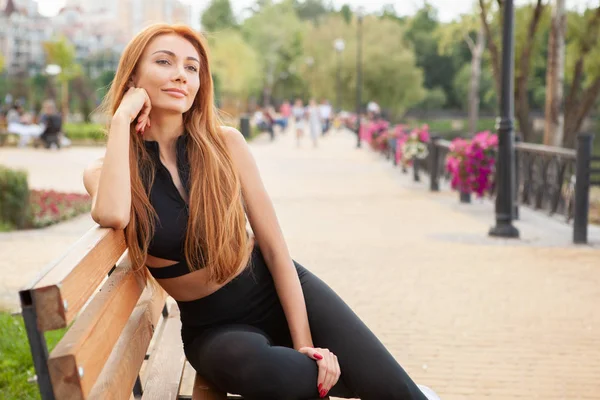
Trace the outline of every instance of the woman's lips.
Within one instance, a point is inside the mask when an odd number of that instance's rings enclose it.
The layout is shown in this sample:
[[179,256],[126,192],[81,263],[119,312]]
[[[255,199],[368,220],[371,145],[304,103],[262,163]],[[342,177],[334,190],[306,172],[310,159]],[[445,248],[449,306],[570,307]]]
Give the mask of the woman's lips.
[[187,95],[184,91],[176,89],[165,89],[163,91],[173,97],[179,98],[183,98],[187,96]]

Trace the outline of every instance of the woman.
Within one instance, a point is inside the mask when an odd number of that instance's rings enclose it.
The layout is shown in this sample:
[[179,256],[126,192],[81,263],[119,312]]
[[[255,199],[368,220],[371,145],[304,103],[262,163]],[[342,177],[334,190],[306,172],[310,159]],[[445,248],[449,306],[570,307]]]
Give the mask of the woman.
[[[100,226],[124,229],[133,269],[149,272],[178,303],[182,322],[182,337],[186,356],[196,370],[219,389],[243,395],[247,399],[309,399],[328,395],[369,399],[426,399],[422,393],[377,339],[332,290],[316,277],[291,259],[274,211],[246,142],[237,130],[219,125],[213,105],[213,88],[206,44],[203,38],[186,26],[160,24],[149,27],[136,36],[125,50],[105,102],[111,120],[105,157],[89,166],[84,173],[84,182],[93,199],[92,216]],[[246,232],[246,214],[255,235],[254,239]]]
[[318,145],[318,137],[321,130],[321,126],[322,122],[319,108],[315,100],[311,99],[307,108],[308,121],[310,134],[315,149]]
[[292,114],[294,117],[296,133],[297,146],[300,147],[300,142],[304,132],[304,121],[306,113],[302,100],[300,98],[296,99],[296,100],[292,109]]

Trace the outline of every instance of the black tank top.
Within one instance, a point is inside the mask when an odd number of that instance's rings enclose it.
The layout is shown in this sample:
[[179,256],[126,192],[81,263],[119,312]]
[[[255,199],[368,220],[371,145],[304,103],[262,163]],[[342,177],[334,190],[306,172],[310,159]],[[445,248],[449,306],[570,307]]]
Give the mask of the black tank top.
[[[149,245],[148,254],[152,256],[169,260],[178,261],[175,265],[157,268],[147,267],[153,276],[160,279],[177,277],[189,273],[190,271],[185,260],[184,246],[189,214],[188,206],[177,189],[170,173],[160,160],[159,145],[157,141],[144,141],[145,145],[155,164],[155,178],[152,186],[149,190],[149,199],[157,214],[154,235]],[[177,164],[178,173],[184,189],[189,196],[190,186],[190,172],[187,151],[188,134],[183,134],[177,138],[176,146]]]

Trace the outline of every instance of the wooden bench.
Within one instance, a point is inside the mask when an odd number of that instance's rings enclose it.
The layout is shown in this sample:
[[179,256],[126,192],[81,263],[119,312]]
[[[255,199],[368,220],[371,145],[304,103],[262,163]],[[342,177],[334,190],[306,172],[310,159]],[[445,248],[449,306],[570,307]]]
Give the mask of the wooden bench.
[[[20,292],[21,306],[42,399],[161,399],[180,399],[211,400],[239,399],[213,389],[186,362],[181,341],[178,307],[159,286],[147,285],[143,274],[132,272],[128,258],[123,231],[95,227],[90,230],[59,259],[51,264],[26,288]],[[44,332],[68,327],[67,332],[49,355],[47,349]]]

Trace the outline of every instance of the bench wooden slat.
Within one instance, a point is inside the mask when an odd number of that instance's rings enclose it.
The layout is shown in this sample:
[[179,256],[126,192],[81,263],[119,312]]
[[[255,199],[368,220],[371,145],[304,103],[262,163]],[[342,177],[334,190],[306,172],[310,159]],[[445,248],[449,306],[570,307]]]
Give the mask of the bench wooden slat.
[[221,392],[217,390],[204,380],[200,375],[196,374],[196,377],[194,383],[194,387],[192,395],[192,400],[227,400],[228,398],[226,393]]
[[45,331],[63,328],[72,322],[74,318],[125,251],[126,247],[123,231],[115,231],[111,229],[95,227],[91,229],[60,259],[46,270],[47,272],[33,284],[31,289],[38,318],[38,326],[41,331]]
[[168,317],[158,339],[159,346],[152,352],[149,360],[147,376],[143,393],[142,400],[176,400],[178,396],[184,368],[186,361],[181,339],[181,322],[179,318],[179,310],[177,305],[172,305]]
[[154,289],[155,293],[151,296],[152,289],[148,286],[144,292],[138,304],[131,315],[105,366],[92,389],[87,399],[101,400],[114,399],[125,399],[129,397],[145,357],[146,352],[152,337],[154,328],[159,320],[166,298],[166,292],[161,289]]
[[[90,391],[124,328],[144,289],[145,281],[144,276],[131,271],[128,259],[125,258],[119,265],[103,285],[101,291],[97,294],[51,353],[48,363],[49,370],[55,393],[58,398],[67,398],[72,392],[80,392],[83,397]],[[84,372],[83,377],[79,377],[78,372],[82,367]]]

